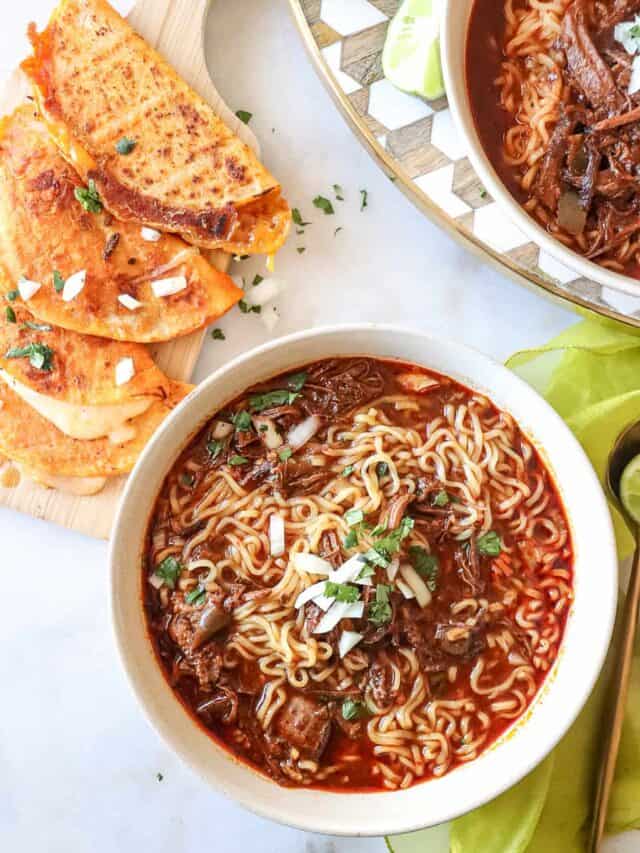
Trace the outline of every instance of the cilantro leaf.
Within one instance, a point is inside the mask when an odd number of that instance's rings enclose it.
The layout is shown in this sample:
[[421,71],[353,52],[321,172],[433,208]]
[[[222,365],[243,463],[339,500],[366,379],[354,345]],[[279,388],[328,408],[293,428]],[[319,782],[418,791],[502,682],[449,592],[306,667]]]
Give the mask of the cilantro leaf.
[[219,328],[214,328],[211,333],[211,337],[215,340],[224,340],[227,338],[226,337],[223,331]]
[[132,152],[138,143],[134,140],[125,136],[123,136],[116,144],[116,150],[118,154],[126,156]]
[[432,502],[433,506],[440,507],[444,507],[449,503],[450,499],[448,494],[445,490],[441,490],[433,497]]
[[87,187],[76,187],[74,191],[74,195],[77,200],[88,213],[98,213],[102,211],[103,205],[96,187],[94,180],[90,179]]
[[249,405],[252,412],[260,412],[272,407],[292,404],[299,394],[285,389],[278,389],[261,394],[251,395],[249,399]]
[[361,195],[361,200],[360,211],[363,211],[368,205],[368,191],[363,189],[359,191]]
[[164,559],[156,568],[154,573],[164,581],[165,585],[171,589],[175,589],[176,583],[182,571],[182,564],[173,556],[169,556]]
[[32,367],[46,372],[51,371],[52,367],[53,350],[46,345],[39,342],[33,342],[24,347],[17,347],[9,349],[4,358],[20,358],[24,357],[28,358]]
[[488,532],[479,537],[477,541],[478,552],[482,555],[496,557],[502,552],[502,543],[498,534],[494,531],[488,531]]
[[14,310],[9,304],[5,310],[5,314],[7,322],[12,323],[16,323],[16,315]]
[[238,110],[235,114],[244,124],[248,124],[253,116],[252,113],[245,110]]
[[368,620],[377,625],[385,624],[391,620],[392,614],[391,604],[389,602],[389,596],[390,586],[383,584],[376,585],[376,600],[369,605]]
[[437,557],[428,553],[423,547],[415,545],[409,548],[409,557],[411,564],[416,571],[425,578],[428,589],[432,592],[436,590],[439,572],[439,562]]
[[279,459],[283,462],[287,461],[291,457],[293,453],[292,448],[286,447],[278,452]]
[[198,586],[185,595],[185,600],[188,604],[192,604],[198,606],[204,603],[206,596],[206,590],[203,588]]
[[64,289],[65,281],[64,279],[58,270],[54,270],[53,275],[53,284],[55,292],[59,293]]
[[320,209],[327,215],[333,215],[335,211],[332,204],[330,200],[325,197],[318,195],[313,200],[313,204],[316,208]]
[[302,217],[298,208],[292,208],[292,220],[299,228],[303,228],[311,224],[310,222],[303,221]]
[[354,603],[359,599],[359,591],[357,587],[346,584],[326,581],[324,589],[324,596],[331,598],[335,598],[337,602]]
[[360,701],[348,698],[343,701],[341,712],[343,719],[348,721],[357,720],[368,715],[369,711],[364,703]]
[[228,461],[230,466],[241,466],[246,464],[250,461],[247,457],[237,454],[230,457]]

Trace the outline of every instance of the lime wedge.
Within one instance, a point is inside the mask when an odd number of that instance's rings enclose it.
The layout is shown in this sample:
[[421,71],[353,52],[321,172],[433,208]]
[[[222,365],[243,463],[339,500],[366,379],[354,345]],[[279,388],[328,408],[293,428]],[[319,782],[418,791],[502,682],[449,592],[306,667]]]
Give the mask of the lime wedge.
[[445,93],[440,59],[439,26],[440,0],[404,0],[389,26],[382,56],[383,71],[387,79],[398,88],[408,93],[420,95],[431,100],[441,97]]
[[621,476],[620,483],[620,497],[623,505],[631,517],[638,523],[640,523],[640,453],[630,461],[625,468]]

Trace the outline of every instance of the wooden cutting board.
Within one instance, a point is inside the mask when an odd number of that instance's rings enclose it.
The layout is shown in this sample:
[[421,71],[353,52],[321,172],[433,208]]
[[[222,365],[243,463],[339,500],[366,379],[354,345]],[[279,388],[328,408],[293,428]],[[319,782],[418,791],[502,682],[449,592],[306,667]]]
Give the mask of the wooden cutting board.
[[[225,104],[212,83],[207,68],[204,50],[204,28],[211,0],[138,0],[128,18],[133,27],[172,64],[181,76],[203,97],[207,100],[229,127],[259,154],[259,147],[254,135]],[[48,520],[97,538],[108,538],[116,508],[126,478],[112,478],[102,492],[92,497],[79,497],[40,487],[27,478],[20,479],[16,469],[8,462],[0,470],[0,505]],[[186,381],[190,379],[203,342],[205,331],[201,330],[178,340],[151,347],[152,354],[159,365],[168,375],[178,380]],[[22,73],[17,69],[0,95],[0,114],[12,111],[28,94],[28,85]],[[218,268],[227,271],[231,257],[219,251],[211,254],[212,261]],[[214,1],[211,14],[216,14]]]

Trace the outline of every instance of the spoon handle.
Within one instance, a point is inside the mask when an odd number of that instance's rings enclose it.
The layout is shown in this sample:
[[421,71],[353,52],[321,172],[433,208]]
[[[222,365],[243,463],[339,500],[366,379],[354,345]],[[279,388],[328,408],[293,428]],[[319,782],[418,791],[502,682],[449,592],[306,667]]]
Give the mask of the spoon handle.
[[609,695],[613,697],[605,713],[604,726],[604,741],[602,749],[588,849],[589,853],[598,853],[605,827],[608,803],[613,781],[626,705],[636,631],[638,620],[638,606],[640,599],[640,543],[636,529],[636,549],[634,554],[630,578],[620,626],[620,647],[613,677],[609,689]]

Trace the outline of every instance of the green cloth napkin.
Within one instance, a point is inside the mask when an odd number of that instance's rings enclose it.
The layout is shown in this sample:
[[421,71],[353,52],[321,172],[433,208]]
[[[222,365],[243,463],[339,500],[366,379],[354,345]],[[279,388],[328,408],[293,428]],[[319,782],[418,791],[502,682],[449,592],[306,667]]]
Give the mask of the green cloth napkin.
[[[588,820],[600,739],[598,734],[611,664],[615,651],[615,640],[605,669],[578,719],[550,756],[518,784],[488,804],[451,823],[451,853],[582,853],[586,849],[585,828]],[[617,327],[586,321],[574,325],[543,348],[516,353],[506,364],[539,391],[567,422],[589,456],[602,481],[608,454],[618,433],[631,421],[640,418],[640,339]],[[606,830],[613,833],[640,827],[640,638],[636,647],[628,704]],[[387,838],[389,849],[396,853],[429,853],[431,829],[415,833]],[[634,543],[617,509],[611,507],[620,559],[629,556]]]

